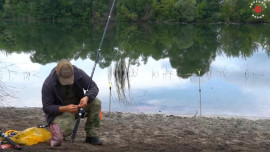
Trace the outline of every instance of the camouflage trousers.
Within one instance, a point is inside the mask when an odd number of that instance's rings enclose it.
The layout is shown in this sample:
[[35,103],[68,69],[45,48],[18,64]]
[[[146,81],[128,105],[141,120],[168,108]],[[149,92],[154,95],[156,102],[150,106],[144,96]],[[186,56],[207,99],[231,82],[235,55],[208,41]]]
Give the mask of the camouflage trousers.
[[[98,137],[98,128],[99,128],[101,124],[100,117],[101,105],[101,101],[97,98],[95,98],[95,100],[89,104],[84,109],[87,113],[86,118],[87,116],[87,122],[86,120],[85,126],[86,136],[89,137]],[[71,135],[75,125],[77,114],[74,114],[66,112],[56,117],[53,123],[55,123],[60,124],[62,132],[64,137]]]

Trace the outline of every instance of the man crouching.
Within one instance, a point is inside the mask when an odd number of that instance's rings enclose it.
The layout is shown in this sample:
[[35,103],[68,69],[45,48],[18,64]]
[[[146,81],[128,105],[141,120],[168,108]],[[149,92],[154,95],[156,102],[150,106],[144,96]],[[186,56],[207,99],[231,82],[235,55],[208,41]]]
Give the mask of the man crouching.
[[[100,118],[99,116],[101,108],[101,104],[100,100],[96,97],[99,91],[99,90],[95,82],[82,70],[73,65],[67,60],[63,59],[64,60],[59,61],[57,65],[51,72],[44,82],[42,89],[42,97],[43,111],[45,112],[48,125],[59,124],[63,137],[66,137],[72,134],[79,108],[83,108],[87,113],[87,120],[85,124],[86,137],[85,142],[95,145],[102,145],[103,143],[98,136],[98,128],[100,125]],[[86,91],[84,94],[84,89]]]

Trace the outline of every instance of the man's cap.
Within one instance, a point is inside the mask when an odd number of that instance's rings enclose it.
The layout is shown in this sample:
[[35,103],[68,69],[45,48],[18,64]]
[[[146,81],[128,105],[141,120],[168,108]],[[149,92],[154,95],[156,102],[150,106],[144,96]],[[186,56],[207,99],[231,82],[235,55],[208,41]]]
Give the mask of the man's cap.
[[62,59],[62,60],[58,62],[56,69],[58,79],[62,85],[70,85],[74,83],[74,70],[72,65],[68,60],[64,59]]

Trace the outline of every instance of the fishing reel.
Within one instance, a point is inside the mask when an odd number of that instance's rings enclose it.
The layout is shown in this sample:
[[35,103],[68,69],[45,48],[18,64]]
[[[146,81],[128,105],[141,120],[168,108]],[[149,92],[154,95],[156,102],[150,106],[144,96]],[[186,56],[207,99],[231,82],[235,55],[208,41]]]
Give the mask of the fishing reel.
[[88,115],[87,111],[82,108],[80,108],[79,112],[79,116],[80,118],[84,118],[87,117],[87,113]]

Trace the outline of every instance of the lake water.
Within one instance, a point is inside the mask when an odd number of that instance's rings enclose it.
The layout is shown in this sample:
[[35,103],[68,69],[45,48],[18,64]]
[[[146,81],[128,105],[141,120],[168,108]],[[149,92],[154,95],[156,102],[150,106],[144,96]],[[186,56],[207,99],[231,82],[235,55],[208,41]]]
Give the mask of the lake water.
[[[154,113],[188,115],[193,115],[197,114],[219,116],[217,115],[259,117],[270,117],[270,71],[269,67],[270,63],[270,25],[212,25],[146,24],[113,23],[110,26],[102,48],[100,61],[93,78],[100,90],[97,98],[101,98],[103,111],[108,111],[110,98],[109,82],[112,81],[112,111],[144,113]],[[96,55],[96,51],[103,31],[103,25],[91,25],[38,23],[0,22],[0,75],[1,85],[5,85],[5,91],[15,97],[8,97],[2,89],[0,95],[5,96],[0,102],[2,106],[27,107],[41,107],[41,89],[43,82],[50,72],[52,68],[56,66],[58,60],[65,58],[70,59],[72,63],[90,75]],[[128,78],[115,78],[115,69],[128,71]],[[199,86],[201,90],[201,100],[200,97]],[[122,99],[125,94],[126,98]]]

